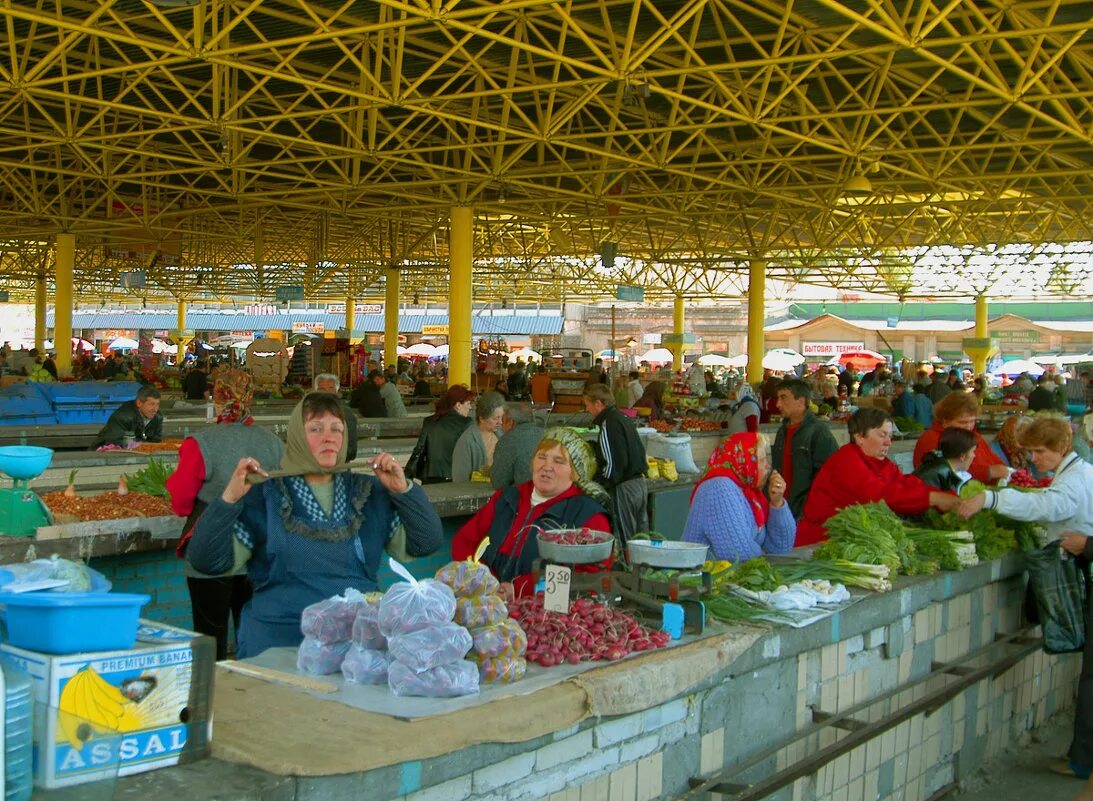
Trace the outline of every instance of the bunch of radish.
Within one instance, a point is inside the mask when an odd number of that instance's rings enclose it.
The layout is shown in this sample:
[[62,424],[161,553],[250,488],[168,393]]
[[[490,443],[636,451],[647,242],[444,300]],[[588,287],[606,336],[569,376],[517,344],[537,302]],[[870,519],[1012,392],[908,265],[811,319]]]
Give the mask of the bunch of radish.
[[651,630],[640,625],[632,616],[586,598],[579,598],[572,603],[568,615],[544,610],[542,593],[537,595],[516,600],[509,607],[509,615],[519,622],[528,636],[526,659],[547,668],[564,663],[577,664],[583,661],[618,660],[634,652],[666,647],[670,639],[668,632]]

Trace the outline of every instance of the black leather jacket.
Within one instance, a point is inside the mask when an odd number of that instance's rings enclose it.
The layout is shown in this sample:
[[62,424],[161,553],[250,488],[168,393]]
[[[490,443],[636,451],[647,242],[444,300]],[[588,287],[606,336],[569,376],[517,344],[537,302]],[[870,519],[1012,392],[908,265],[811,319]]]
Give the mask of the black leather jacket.
[[418,478],[424,483],[433,483],[452,480],[452,457],[456,443],[465,430],[472,422],[472,418],[466,417],[454,411],[450,411],[440,416],[432,415],[424,420],[421,434],[406,466],[406,474],[412,478]]
[[94,450],[105,444],[123,445],[127,436],[139,441],[158,442],[162,441],[162,427],[163,417],[159,412],[151,419],[145,418],[136,407],[135,401],[126,401],[110,417],[105,425],[99,432],[91,449]]

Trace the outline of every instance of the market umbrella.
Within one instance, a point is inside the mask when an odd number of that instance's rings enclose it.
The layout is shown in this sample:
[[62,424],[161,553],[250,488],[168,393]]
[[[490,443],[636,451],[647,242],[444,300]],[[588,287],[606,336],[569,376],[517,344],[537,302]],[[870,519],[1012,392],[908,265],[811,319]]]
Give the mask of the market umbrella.
[[653,348],[638,358],[639,360],[651,363],[669,363],[673,361],[674,355],[668,348]]
[[697,360],[700,365],[705,366],[710,366],[729,367],[736,366],[732,359],[720,354],[707,354],[702,356]]
[[1043,374],[1044,368],[1031,360],[1023,359],[1016,359],[1004,363],[990,371],[995,375],[1006,375],[1011,376],[1023,373],[1027,373],[1032,377],[1037,377]]
[[594,358],[599,359],[613,361],[617,359],[618,355],[614,349],[604,349],[595,354]]
[[109,344],[108,349],[111,350],[129,350],[136,349],[139,343],[129,338],[119,337]]
[[432,356],[434,358],[445,357],[449,356],[450,348],[449,344],[444,344],[436,347]]
[[407,348],[404,354],[408,356],[429,357],[435,355],[436,347],[427,343],[419,343]]
[[399,357],[407,353],[407,347],[400,345],[396,345],[396,352]]
[[856,370],[860,370],[869,371],[888,361],[887,357],[877,352],[866,349],[858,350],[841,353],[834,359],[830,363],[852,367]]
[[792,350],[788,349],[775,349],[768,352],[764,357],[762,363],[763,368],[778,372],[792,372],[796,367],[804,362],[804,357]]

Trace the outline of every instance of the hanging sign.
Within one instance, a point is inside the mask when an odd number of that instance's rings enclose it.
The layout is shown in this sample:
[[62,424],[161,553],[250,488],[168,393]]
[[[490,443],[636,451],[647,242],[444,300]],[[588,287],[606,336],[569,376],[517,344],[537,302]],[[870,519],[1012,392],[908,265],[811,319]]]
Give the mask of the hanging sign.
[[0,302],[5,302],[3,303],[9,302],[9,291],[5,290],[0,290]]
[[275,298],[278,302],[295,301],[302,301],[306,298],[303,285],[288,285],[286,286],[279,286],[275,288]]
[[299,321],[292,322],[292,333],[324,334],[326,329],[325,323],[321,322]]
[[425,336],[448,335],[449,331],[449,326],[445,324],[443,325],[423,325],[421,333]]
[[618,301],[639,302],[644,302],[644,287],[625,285],[618,285],[616,291],[616,296]]
[[245,314],[259,316],[267,316],[280,314],[280,310],[276,306],[268,304],[249,304],[244,307]]
[[[382,314],[385,307],[381,304],[354,304],[354,314]],[[346,310],[346,303],[334,303],[326,305],[326,313],[331,314],[345,314]]]

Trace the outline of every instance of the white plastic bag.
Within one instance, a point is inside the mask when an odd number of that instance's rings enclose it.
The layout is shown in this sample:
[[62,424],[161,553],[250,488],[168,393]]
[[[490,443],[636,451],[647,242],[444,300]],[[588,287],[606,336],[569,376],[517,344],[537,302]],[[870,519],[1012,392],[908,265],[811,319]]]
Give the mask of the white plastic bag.
[[365,602],[360,608],[354,621],[351,636],[351,641],[362,649],[381,650],[387,650],[387,638],[380,632],[377,620],[380,601],[383,595],[382,593],[367,593],[365,597]]
[[388,671],[391,660],[389,653],[381,650],[366,649],[353,645],[346,654],[341,666],[341,670],[348,683],[377,685],[386,684],[388,679]]
[[391,692],[397,696],[452,697],[479,693],[479,669],[476,663],[465,660],[460,660],[449,664],[443,665],[418,673],[398,661],[392,661],[388,671],[388,685]]
[[428,627],[451,622],[455,613],[456,599],[452,589],[443,583],[431,579],[417,580],[403,566],[393,559],[389,559],[390,568],[406,581],[394,584],[387,591],[380,602],[377,620],[381,634],[389,638],[395,634],[404,634]]
[[673,460],[678,472],[696,473],[700,472],[694,461],[691,445],[691,436],[686,434],[665,434],[657,433],[649,436],[646,442],[646,453],[647,457]]
[[365,603],[363,594],[353,588],[347,588],[343,595],[329,598],[306,607],[301,615],[301,630],[304,636],[323,643],[336,643],[350,640],[355,620],[360,609]]
[[305,638],[298,649],[297,667],[300,671],[317,675],[324,675],[338,672],[350,647],[350,642],[325,643],[309,638]]
[[407,634],[392,635],[387,644],[392,657],[417,673],[462,659],[472,647],[473,641],[470,633],[462,626],[453,623],[449,623],[418,630]]

